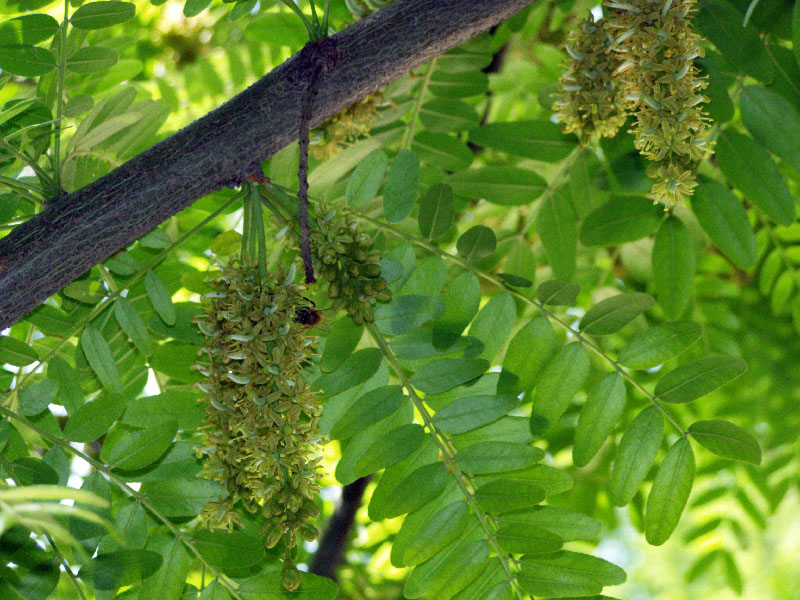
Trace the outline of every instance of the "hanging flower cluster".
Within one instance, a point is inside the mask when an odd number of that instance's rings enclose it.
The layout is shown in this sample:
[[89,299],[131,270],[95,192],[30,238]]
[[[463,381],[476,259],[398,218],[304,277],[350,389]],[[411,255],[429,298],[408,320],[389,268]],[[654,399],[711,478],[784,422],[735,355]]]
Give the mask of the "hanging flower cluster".
[[321,161],[326,161],[338,154],[349,144],[368,134],[377,119],[377,109],[383,100],[383,96],[379,92],[375,92],[345,109],[324,123],[312,133],[312,140],[309,150],[314,157]]
[[709,151],[708,118],[702,110],[702,104],[709,101],[702,93],[707,83],[693,63],[694,59],[704,55],[700,37],[692,28],[689,17],[696,9],[695,0],[630,0],[624,3],[611,0],[605,6],[610,10],[609,27],[615,38],[615,49],[619,54],[621,62],[618,71],[624,82],[625,96],[636,119],[634,130],[636,145],[642,154],[652,161],[647,170],[648,176],[659,179],[652,190],[655,196],[669,206],[691,195],[696,184],[693,164]]
[[351,315],[356,323],[371,322],[374,317],[374,305],[378,302],[388,302],[392,299],[386,280],[381,276],[380,257],[378,252],[373,249],[374,242],[372,237],[360,230],[358,221],[351,213],[338,209],[328,210],[324,205],[318,205],[319,216],[314,227],[311,231],[312,251],[316,270],[328,284],[327,294],[334,308],[342,308]]
[[575,133],[585,147],[594,139],[600,137],[613,137],[626,120],[625,110],[613,75],[618,66],[617,54],[609,51],[614,40],[602,20],[596,23],[590,14],[577,30],[570,32],[565,48],[570,57],[567,68],[559,80],[562,91],[553,108],[566,133]]
[[[694,164],[711,150],[708,135],[708,119],[701,107],[708,99],[702,93],[708,82],[700,76],[693,60],[704,55],[700,36],[693,31],[690,20],[696,0],[606,0],[607,18],[592,24],[588,18],[567,49],[572,58],[571,70],[562,80],[564,96],[557,107],[567,130],[578,132],[583,143],[593,134],[612,136],[620,125],[621,106],[636,117],[633,131],[637,150],[651,161],[646,173],[657,180],[652,189],[655,198],[669,207],[691,195],[696,184]],[[612,87],[604,97],[596,80],[611,82]],[[609,119],[605,125],[598,124],[605,114]],[[583,61],[593,60],[594,70]],[[583,104],[583,112],[574,106]]]
[[281,275],[273,273],[262,280],[257,267],[245,255],[227,265],[210,283],[213,290],[205,295],[204,313],[195,320],[206,340],[203,350],[207,356],[197,367],[207,378],[203,385],[207,417],[205,430],[206,446],[197,452],[207,458],[202,474],[207,478],[221,482],[228,494],[226,498],[207,504],[200,517],[206,526],[231,528],[239,520],[233,508],[238,500],[249,511],[262,513],[268,520],[263,532],[266,547],[273,547],[282,539],[286,547],[283,570],[283,584],[293,590],[300,584],[300,575],[291,558],[298,536],[307,540],[315,539],[319,532],[308,522],[320,512],[312,498],[318,489],[317,465],[321,459],[317,426],[320,408],[303,377],[303,366],[313,351],[313,340],[296,315],[310,304],[303,296],[303,288]]

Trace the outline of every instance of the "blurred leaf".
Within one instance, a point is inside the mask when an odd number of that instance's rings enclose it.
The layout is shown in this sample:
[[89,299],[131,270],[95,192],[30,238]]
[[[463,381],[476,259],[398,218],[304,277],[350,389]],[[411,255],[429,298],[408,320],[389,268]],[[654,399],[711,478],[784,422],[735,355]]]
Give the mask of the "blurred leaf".
[[70,24],[77,29],[92,30],[104,28],[127,21],[133,18],[135,14],[135,5],[132,3],[113,0],[101,1],[91,2],[84,4],[74,12],[70,18]]
[[80,337],[80,344],[87,361],[104,387],[109,391],[115,393],[122,393],[122,386],[119,371],[108,344],[100,332],[91,324],[87,324]]
[[445,235],[454,224],[455,218],[454,198],[452,188],[446,184],[437,184],[429,188],[421,202],[418,219],[420,231],[427,239],[434,240],[438,239]]
[[497,242],[494,232],[488,227],[481,225],[477,225],[472,227],[459,237],[457,244],[457,250],[459,255],[468,261],[487,257],[495,251]]
[[385,218],[391,223],[399,223],[410,215],[416,202],[419,183],[419,160],[414,152],[407,150],[401,150],[391,163],[384,188],[383,203]]
[[577,145],[575,137],[562,134],[560,126],[549,121],[519,121],[515,122],[488,123],[470,131],[470,141],[481,146],[523,157],[548,162],[557,162],[567,157]]
[[458,467],[469,475],[476,475],[521,470],[544,458],[544,453],[538,448],[523,444],[495,442],[481,442],[459,451],[456,455],[455,461]]
[[608,335],[616,332],[653,305],[655,301],[652,297],[646,294],[635,292],[620,294],[604,299],[590,309],[581,320],[579,326],[584,334],[593,335]]
[[484,199],[488,202],[504,206],[511,206],[528,204],[532,202],[543,193],[547,186],[545,180],[532,171],[511,167],[486,167],[478,169],[472,169],[451,175],[444,181],[452,187],[455,194],[463,197]]
[[111,553],[98,555],[82,566],[77,575],[98,590],[111,590],[140,581],[158,570],[163,560],[161,555],[155,552],[139,549],[123,549]]
[[756,263],[757,251],[755,237],[742,204],[727,187],[712,180],[698,185],[692,200],[692,208],[700,224],[720,251],[740,268],[750,268]]
[[593,211],[584,219],[580,233],[580,240],[582,244],[589,246],[603,246],[616,245],[640,239],[650,235],[656,230],[664,216],[663,208],[648,199],[633,197],[615,197]]
[[688,229],[677,217],[669,217],[663,222],[656,235],[652,255],[652,263],[655,289],[658,300],[668,318],[678,318],[683,314],[691,299],[695,269],[695,257],[693,244]]
[[359,163],[348,179],[345,196],[348,205],[355,208],[359,208],[375,197],[382,183],[388,164],[388,160],[383,150],[374,150]]

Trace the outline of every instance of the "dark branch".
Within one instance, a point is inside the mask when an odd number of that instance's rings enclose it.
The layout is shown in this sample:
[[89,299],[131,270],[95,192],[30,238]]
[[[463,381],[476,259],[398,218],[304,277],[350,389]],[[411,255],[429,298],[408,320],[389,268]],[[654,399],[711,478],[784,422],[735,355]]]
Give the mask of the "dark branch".
[[[308,82],[308,62],[299,54],[288,60],[230,101],[89,185],[65,197],[52,201],[44,211],[19,227],[0,241],[0,329],[6,328],[84,272],[137,239],[205,194],[223,187],[238,186],[274,153],[297,138],[301,105]],[[310,126],[314,126],[405,73],[516,13],[534,0],[400,0],[333,36],[339,59],[321,80],[315,98]]]
[[320,540],[319,545],[309,564],[309,572],[335,580],[338,567],[342,564],[344,555],[357,512],[360,507],[363,494],[372,476],[368,476],[359,479],[343,487],[341,499],[330,519]]

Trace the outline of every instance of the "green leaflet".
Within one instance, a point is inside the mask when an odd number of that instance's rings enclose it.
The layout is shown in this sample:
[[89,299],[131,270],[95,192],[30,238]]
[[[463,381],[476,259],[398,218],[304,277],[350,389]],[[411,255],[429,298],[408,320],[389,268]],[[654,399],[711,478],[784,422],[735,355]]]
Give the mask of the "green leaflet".
[[598,385],[589,395],[586,402],[582,408],[575,434],[575,439],[573,449],[573,461],[577,467],[586,466],[600,448],[614,428],[624,409],[626,398],[625,383],[616,371],[605,376]]
[[510,333],[516,320],[516,306],[510,293],[503,291],[492,298],[481,310],[475,318],[469,330],[470,335],[482,341],[484,345],[484,350],[479,356],[491,362],[505,342],[506,338]]
[[113,0],[104,0],[84,4],[74,12],[70,18],[70,24],[77,29],[91,30],[100,29],[124,22],[134,17],[135,13],[135,5],[131,3]]
[[543,200],[536,222],[536,229],[542,241],[555,276],[562,279],[570,279],[574,274],[578,239],[577,222],[574,211],[565,195],[559,191],[559,193],[553,194]]
[[647,199],[634,197],[615,197],[592,212],[584,219],[580,233],[580,242],[588,246],[599,246],[616,245],[640,239],[653,233],[663,218],[663,208]]
[[740,105],[742,121],[754,138],[763,146],[774,153],[780,158],[795,169],[800,171],[800,113],[789,101],[775,91],[756,86],[746,86],[743,90]]
[[437,240],[446,234],[455,223],[455,213],[454,196],[452,188],[446,184],[436,184],[428,189],[420,204],[418,219],[419,229],[423,236],[430,240]]
[[220,495],[224,493],[220,485],[216,482],[197,478],[193,479],[175,478],[159,481],[147,482],[142,484],[140,491],[145,494],[161,514],[168,517],[188,517],[197,515],[208,502],[217,501]]
[[442,132],[459,131],[472,128],[478,125],[480,121],[480,116],[473,107],[461,100],[453,99],[435,98],[424,103],[421,107],[419,114],[420,121],[428,131]]
[[494,514],[531,508],[546,498],[544,489],[533,482],[516,481],[500,478],[484,484],[477,488],[474,495],[476,501],[481,509]]
[[470,141],[481,146],[523,157],[548,162],[557,162],[567,157],[576,146],[576,140],[574,136],[562,134],[560,126],[549,121],[517,121],[488,123],[470,131]]
[[331,439],[345,439],[358,433],[366,427],[375,423],[395,412],[406,399],[401,386],[386,386],[369,391],[358,399],[333,426],[329,435]]
[[529,390],[537,380],[541,370],[552,354],[555,349],[556,337],[548,319],[541,315],[530,321],[516,333],[510,342],[503,361],[501,377],[499,387],[503,393],[519,393]]
[[481,225],[477,225],[472,227],[460,236],[457,242],[457,251],[460,256],[468,261],[477,260],[489,256],[495,251],[497,242],[494,232],[488,227]]
[[473,160],[473,153],[465,143],[446,133],[422,131],[414,136],[411,146],[412,150],[417,154],[422,162],[447,171],[460,171],[469,167]]
[[663,222],[656,235],[652,255],[653,275],[657,298],[668,318],[677,318],[683,314],[691,299],[695,269],[695,254],[692,240],[688,230],[682,221],[671,215]]
[[713,453],[722,457],[751,463],[757,465],[761,463],[761,451],[757,440],[748,432],[727,421],[715,419],[694,422],[688,429],[689,434],[700,444]]
[[482,539],[473,539],[474,535],[469,532],[457,544],[445,549],[425,563],[415,568],[406,581],[404,588],[405,597],[412,599],[426,595],[432,598],[449,598],[470,583],[482,572],[489,557],[489,546],[487,541]]
[[31,416],[39,414],[46,410],[49,404],[55,402],[58,389],[58,383],[50,379],[47,379],[22,387],[19,393],[19,403],[18,410],[20,414],[27,416]]
[[451,440],[455,449],[461,449],[478,442],[485,442],[499,439],[504,441],[527,444],[534,440],[529,428],[529,418],[521,416],[506,416],[492,423],[466,433],[452,436]]
[[386,518],[385,510],[389,506],[405,500],[397,498],[395,491],[398,485],[406,480],[414,472],[421,467],[437,462],[439,457],[439,451],[432,436],[428,436],[418,448],[400,461],[384,470],[370,499],[368,510],[368,514],[373,521],[378,521]]
[[440,358],[425,364],[412,378],[412,383],[416,389],[427,394],[435,394],[444,392],[478,377],[489,367],[488,361],[476,358],[448,359]]
[[392,494],[387,500],[383,507],[384,518],[393,518],[413,511],[423,506],[436,498],[444,491],[449,475],[443,463],[435,462],[418,468],[397,484]]
[[92,324],[87,324],[80,337],[80,344],[87,361],[104,387],[111,392],[118,393],[122,392],[122,385],[118,369],[108,344],[99,331]]
[[422,426],[415,424],[406,424],[389,431],[374,442],[365,452],[355,465],[355,476],[362,477],[394,464],[412,452],[421,445],[426,435]]
[[480,442],[457,452],[455,459],[456,465],[467,474],[476,475],[520,470],[530,466],[542,459],[545,455],[541,449],[524,444],[496,442]]
[[695,475],[695,460],[689,441],[685,438],[681,438],[671,447],[659,468],[648,497],[645,518],[645,535],[648,542],[653,545],[661,545],[668,539],[676,527],[687,502]]
[[537,298],[545,305],[574,305],[581,287],[578,284],[556,280],[553,280],[544,282],[537,287]]
[[98,555],[82,566],[77,575],[81,579],[99,590],[111,590],[140,581],[154,573],[160,568],[163,560],[162,555],[156,552],[140,549],[122,549],[111,553]]
[[181,540],[177,539],[163,532],[161,535],[154,535],[147,540],[146,550],[158,552],[163,558],[162,565],[155,574],[146,578],[139,589],[139,600],[162,600],[179,595],[183,589],[194,558],[189,552]]
[[433,323],[433,339],[434,345],[440,348],[447,348],[455,341],[477,313],[480,305],[481,296],[480,285],[475,275],[466,271],[459,274],[444,287],[441,297],[445,304],[445,309],[441,316]]
[[636,493],[652,465],[663,437],[664,421],[660,411],[653,405],[642,410],[625,431],[620,442],[612,469],[609,492],[612,503],[617,506],[624,506],[628,504]]
[[33,324],[43,332],[52,335],[63,336],[68,334],[72,331],[74,324],[70,318],[64,311],[49,304],[43,304],[37,308],[25,317],[25,320]]
[[173,306],[171,297],[166,287],[159,277],[150,269],[145,276],[145,287],[149,298],[158,315],[159,315],[166,325],[171,326],[175,324],[176,320],[176,314]]
[[587,352],[580,343],[575,342],[566,345],[560,349],[544,369],[537,385],[533,399],[530,425],[533,435],[542,435],[554,426],[563,414],[583,384],[589,372],[589,358]]
[[697,28],[718,48],[728,62],[737,72],[750,75],[760,80],[771,81],[775,74],[774,67],[767,54],[758,30],[751,24],[743,27],[744,15],[727,1],[713,0],[704,4],[697,13]]
[[173,421],[168,421],[149,428],[131,433],[119,439],[117,443],[109,446],[104,446],[100,456],[113,468],[128,470],[140,469],[152,463],[162,455],[172,443],[177,431],[177,423]]
[[71,415],[64,429],[64,435],[68,440],[76,442],[90,442],[97,439],[108,431],[125,410],[124,398],[116,394],[102,394],[95,399],[81,406]]
[[651,296],[637,292],[620,294],[604,299],[591,308],[580,321],[579,327],[583,333],[591,335],[608,335],[616,332],[653,305],[655,301]]
[[446,180],[457,196],[472,198],[482,198],[488,202],[504,206],[513,206],[529,204],[543,193],[547,186],[546,181],[534,172],[516,167],[485,167],[477,169],[472,169],[451,175]]
[[263,540],[259,536],[241,531],[230,531],[201,529],[193,534],[193,541],[196,548],[206,561],[226,574],[234,576],[249,568],[255,567],[266,558]]
[[465,501],[463,499],[439,507],[436,502],[428,504],[405,518],[392,548],[391,561],[395,567],[412,566],[422,563],[456,540],[474,520]]
[[467,432],[497,420],[519,405],[519,401],[515,396],[507,395],[499,395],[497,396],[472,396],[459,399],[447,405],[434,414],[432,421],[439,430],[451,434],[458,434]]
[[407,150],[401,150],[391,163],[384,188],[383,205],[385,217],[391,223],[399,223],[410,215],[416,201],[419,182],[419,160],[414,152]]
[[143,354],[148,355],[152,354],[153,350],[153,343],[144,321],[130,302],[125,298],[119,297],[115,303],[114,312],[117,322],[134,344]]
[[102,71],[111,67],[117,62],[118,58],[117,52],[111,49],[97,46],[87,46],[78,49],[75,53],[70,56],[66,65],[67,70],[79,73],[93,73]]
[[332,600],[338,595],[338,588],[335,582],[327,578],[308,573],[303,573],[301,585],[294,592],[288,593],[281,580],[281,574],[279,570],[274,570],[243,580],[237,589],[237,593],[245,600],[283,599],[289,596],[293,600]]
[[169,390],[158,395],[141,397],[127,401],[126,407],[122,422],[137,427],[149,427],[166,421],[173,420],[177,422],[180,430],[191,431],[203,425],[206,420],[205,412],[202,406],[198,401],[198,395],[195,391],[179,390]]
[[16,366],[21,367],[29,365],[38,360],[38,354],[35,350],[25,343],[10,336],[2,336],[0,339],[0,361]]
[[533,595],[546,597],[561,596],[579,596],[599,594],[604,586],[622,584],[625,580],[625,572],[614,564],[594,556],[568,551],[561,551],[554,554],[539,556],[523,556],[518,579],[523,590]]
[[49,39],[59,30],[59,23],[52,17],[46,14],[28,14],[0,23],[0,45],[5,46],[17,44],[29,44],[34,45]]
[[623,348],[618,357],[619,362],[626,367],[637,369],[648,369],[663,363],[681,354],[699,340],[703,331],[700,325],[691,321],[674,321],[660,324],[637,335]]
[[377,305],[375,309],[374,323],[383,334],[397,335],[413,331],[428,321],[436,319],[444,313],[444,304],[440,299],[421,295],[413,294],[398,297],[388,304]]
[[721,252],[739,267],[748,268],[755,264],[757,257],[756,241],[745,210],[741,203],[726,186],[714,181],[707,181],[698,186],[691,202],[693,211],[704,230]]
[[507,526],[501,526],[496,533],[496,538],[500,547],[508,552],[516,554],[522,553],[529,554],[548,554],[559,550],[563,545],[563,540],[556,535],[544,529],[531,525],[524,527],[515,524]]
[[363,326],[355,324],[352,318],[345,316],[335,322],[331,327],[325,338],[325,346],[320,364],[320,368],[323,373],[329,373],[336,370],[354,351],[363,334]]
[[59,482],[59,477],[55,470],[48,464],[37,458],[27,456],[15,459],[10,465],[10,469],[15,477],[22,486],[37,485],[57,485]]
[[[534,506],[523,512],[515,512],[503,515],[498,519],[501,525],[512,524],[521,527],[533,526],[550,531],[564,541],[583,540],[594,540],[600,535],[601,525],[599,521],[584,514],[559,507],[543,505]],[[519,481],[515,484],[523,483]]]
[[429,85],[429,90],[436,96],[440,98],[452,99],[461,98],[483,94],[486,90],[488,86],[488,78],[485,73],[478,71],[471,71],[459,73],[447,73],[437,70],[432,75]]
[[772,157],[750,137],[729,128],[722,131],[717,139],[716,150],[716,157],[718,165],[725,177],[778,224],[789,225],[795,221],[795,210],[794,201],[786,184]]
[[56,59],[51,51],[37,46],[22,44],[13,45],[0,47],[0,67],[3,71],[26,77],[36,77],[47,73],[56,68]]
[[350,388],[366,381],[377,372],[382,362],[382,356],[378,348],[366,348],[350,355],[341,366],[332,372],[321,376],[314,382],[314,388],[323,390],[327,396],[334,396]]
[[656,385],[655,394],[659,399],[667,402],[680,403],[691,402],[723,386],[744,373],[747,368],[746,362],[738,357],[715,355],[702,358],[676,368],[663,376]]

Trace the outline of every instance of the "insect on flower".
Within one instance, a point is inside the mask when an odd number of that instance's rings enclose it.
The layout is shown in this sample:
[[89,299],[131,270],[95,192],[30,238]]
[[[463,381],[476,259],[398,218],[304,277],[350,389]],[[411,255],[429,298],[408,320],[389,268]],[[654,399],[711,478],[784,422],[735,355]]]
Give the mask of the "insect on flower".
[[308,327],[314,327],[323,321],[324,317],[322,311],[318,310],[315,303],[311,300],[307,298],[303,298],[306,300],[312,305],[296,309],[294,321]]

